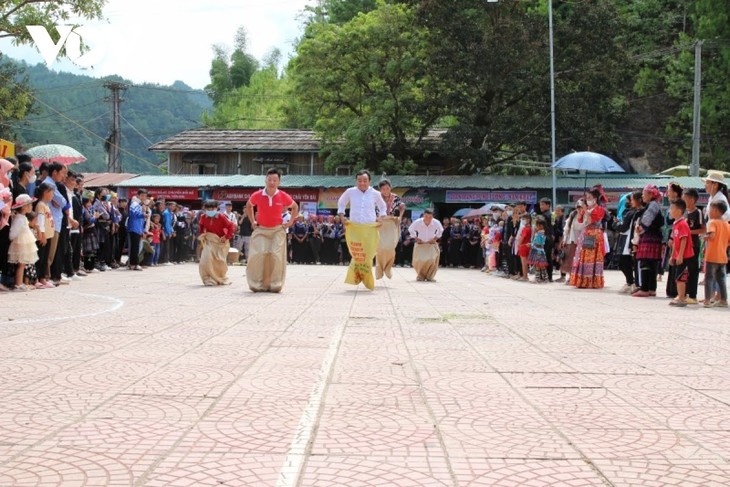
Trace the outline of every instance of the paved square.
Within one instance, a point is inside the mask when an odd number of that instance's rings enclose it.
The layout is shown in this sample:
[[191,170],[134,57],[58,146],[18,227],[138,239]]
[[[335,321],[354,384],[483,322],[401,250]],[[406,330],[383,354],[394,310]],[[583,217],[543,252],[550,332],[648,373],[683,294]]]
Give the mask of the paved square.
[[622,275],[609,271],[606,290],[577,290],[561,284],[533,285],[494,278],[472,270],[440,269],[436,283],[416,282],[413,269],[395,268],[393,281],[380,282],[374,292],[344,284],[345,267],[290,266],[282,295],[248,293],[243,267],[231,267],[232,287],[203,288],[193,264],[137,272],[117,271],[97,274],[59,289],[0,295],[0,487],[49,486],[492,486],[730,486],[730,312],[696,307],[672,310],[665,299],[641,299],[617,294]]

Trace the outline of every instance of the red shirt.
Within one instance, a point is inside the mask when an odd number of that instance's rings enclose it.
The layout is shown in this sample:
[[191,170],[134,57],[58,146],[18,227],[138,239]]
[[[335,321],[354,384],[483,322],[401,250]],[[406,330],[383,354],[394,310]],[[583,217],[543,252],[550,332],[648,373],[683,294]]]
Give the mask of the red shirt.
[[257,224],[263,227],[270,228],[275,227],[283,223],[282,215],[285,209],[290,207],[294,202],[290,195],[283,191],[277,190],[271,198],[265,193],[265,189],[255,191],[249,200],[253,206],[257,207],[257,214],[256,218]]
[[681,239],[685,238],[685,247],[683,259],[687,259],[694,256],[694,252],[691,237],[689,226],[685,217],[682,217],[674,222],[672,229],[673,249],[671,258],[675,260],[679,258],[679,253],[681,245]]
[[158,227],[154,227],[151,229],[152,239],[152,244],[157,244],[161,243],[161,235],[162,231],[160,226],[156,226]]
[[219,213],[213,218],[208,217],[204,212],[200,217],[199,226],[199,232],[201,235],[207,232],[213,233],[220,237],[224,237],[230,240],[234,235],[236,228],[234,224],[223,214]]

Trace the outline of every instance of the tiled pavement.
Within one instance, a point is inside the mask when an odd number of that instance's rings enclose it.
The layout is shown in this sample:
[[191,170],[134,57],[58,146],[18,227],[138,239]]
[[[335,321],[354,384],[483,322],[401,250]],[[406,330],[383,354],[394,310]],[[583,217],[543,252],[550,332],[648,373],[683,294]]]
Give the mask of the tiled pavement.
[[493,486],[730,486],[730,312],[714,309],[670,309],[665,299],[642,300],[616,294],[621,276],[608,272],[609,288],[601,291],[575,290],[559,284],[541,286],[505,281],[468,270],[440,270],[435,283],[416,282],[413,269],[395,269],[394,278],[371,292],[345,285],[343,267],[289,266],[286,288],[280,296],[247,292],[242,267],[231,268],[232,287],[202,288],[194,264],[136,272],[118,271],[98,274],[60,289],[0,295],[0,487],[41,486]]

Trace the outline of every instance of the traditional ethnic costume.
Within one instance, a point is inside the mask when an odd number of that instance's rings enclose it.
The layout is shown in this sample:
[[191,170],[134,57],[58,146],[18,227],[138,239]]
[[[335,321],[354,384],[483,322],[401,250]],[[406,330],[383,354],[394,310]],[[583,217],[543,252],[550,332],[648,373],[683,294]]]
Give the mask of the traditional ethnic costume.
[[417,274],[417,281],[434,281],[435,276],[438,269],[440,257],[440,249],[438,241],[441,237],[444,230],[442,224],[437,220],[433,218],[428,226],[421,217],[413,222],[409,228],[409,233],[414,240],[419,239],[425,243],[420,243],[416,242],[413,253],[413,267]]
[[604,287],[604,279],[603,272],[605,252],[604,234],[602,225],[606,210],[601,206],[597,205],[586,211],[584,218],[590,217],[590,221],[578,239],[571,271],[570,285],[580,288],[598,289]]
[[247,261],[247,279],[250,290],[254,292],[268,292],[279,293],[283,288],[286,274],[287,254],[287,235],[284,227],[283,212],[294,204],[293,198],[285,192],[277,189],[272,196],[267,193],[265,188],[254,193],[248,201],[256,208],[256,219],[257,225],[252,234],[249,248],[250,256]]
[[376,207],[380,215],[386,215],[386,205],[380,193],[371,187],[364,191],[352,186],[345,191],[338,201],[338,213],[343,215],[348,204],[350,208],[350,218],[346,225],[345,236],[351,259],[345,283],[356,285],[361,282],[370,290],[374,289],[374,278],[372,270],[372,264],[379,245],[379,238],[376,211]]
[[531,248],[528,258],[528,264],[534,268],[535,272],[535,281],[541,283],[548,281],[548,274],[547,272],[548,262],[545,250],[546,235],[544,231],[540,231],[535,233],[532,239]]
[[198,239],[202,248],[201,256],[199,264],[199,272],[204,285],[208,286],[232,284],[227,276],[228,265],[227,260],[230,247],[230,240],[234,237],[236,226],[223,213],[217,213],[215,217],[210,217],[204,213],[200,216],[199,231],[200,235]]

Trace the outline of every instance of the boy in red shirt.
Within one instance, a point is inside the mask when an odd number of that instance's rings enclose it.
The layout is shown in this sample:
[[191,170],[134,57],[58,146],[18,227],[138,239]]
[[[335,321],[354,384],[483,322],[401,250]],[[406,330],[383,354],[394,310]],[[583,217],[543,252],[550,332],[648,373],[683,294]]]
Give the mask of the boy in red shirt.
[[227,276],[227,260],[230,247],[230,241],[233,237],[236,227],[228,218],[217,210],[217,201],[208,199],[204,204],[204,210],[199,220],[199,239],[202,249],[199,265],[199,272],[204,285],[209,286],[232,284]]
[[[286,231],[297,218],[298,214],[298,205],[287,193],[278,189],[281,181],[281,171],[273,167],[267,171],[265,188],[254,193],[248,200],[245,211],[252,225],[253,231],[249,247],[250,256],[247,256],[247,270],[246,274],[249,287],[253,292],[280,292],[284,284],[286,269]],[[283,222],[283,212],[291,207],[291,216],[288,223]],[[256,207],[256,215],[253,214]]]
[[675,266],[675,271],[674,276],[676,280],[677,293],[677,297],[668,304],[671,306],[683,307],[687,306],[686,295],[686,285],[690,273],[695,270],[690,268],[696,263],[692,258],[694,253],[689,226],[686,217],[686,203],[681,199],[676,199],[671,203],[670,210],[670,216],[674,221],[672,229],[672,241],[673,243],[670,264]]

